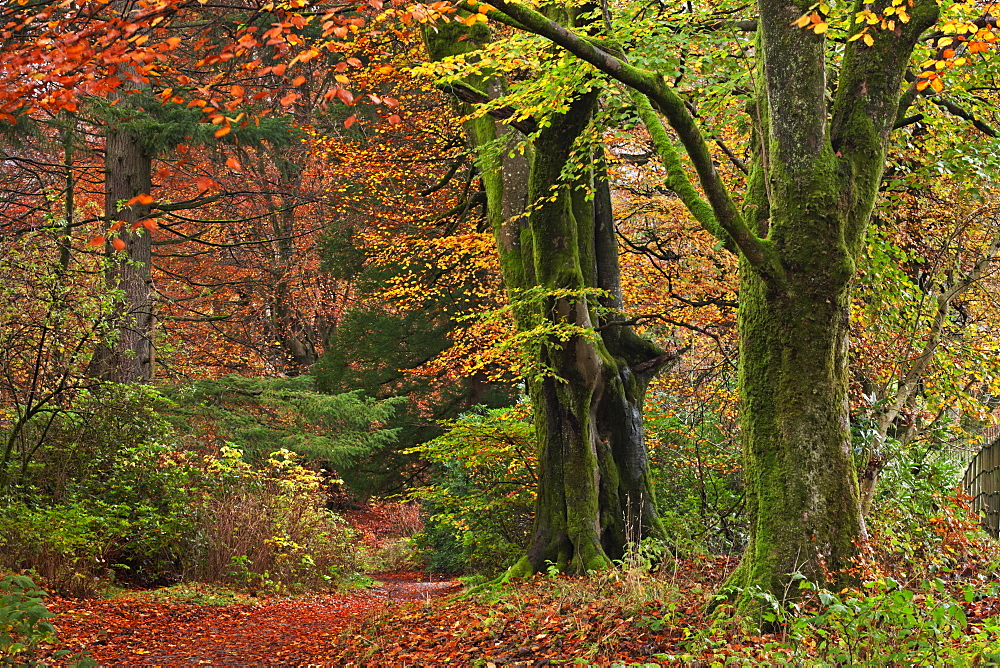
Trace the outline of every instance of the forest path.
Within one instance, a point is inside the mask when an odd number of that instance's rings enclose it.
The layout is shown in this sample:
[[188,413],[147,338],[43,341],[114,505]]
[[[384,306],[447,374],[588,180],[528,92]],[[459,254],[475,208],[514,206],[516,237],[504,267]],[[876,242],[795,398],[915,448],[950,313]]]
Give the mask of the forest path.
[[102,665],[149,666],[319,664],[336,662],[334,643],[340,634],[361,619],[402,602],[422,601],[456,591],[459,585],[453,581],[431,581],[422,573],[384,573],[372,576],[377,580],[375,587],[345,594],[316,594],[299,597],[262,597],[255,602],[226,605],[207,605],[127,596],[110,599],[51,599],[49,608],[59,615],[53,620],[59,629],[61,648],[75,652],[85,649]]

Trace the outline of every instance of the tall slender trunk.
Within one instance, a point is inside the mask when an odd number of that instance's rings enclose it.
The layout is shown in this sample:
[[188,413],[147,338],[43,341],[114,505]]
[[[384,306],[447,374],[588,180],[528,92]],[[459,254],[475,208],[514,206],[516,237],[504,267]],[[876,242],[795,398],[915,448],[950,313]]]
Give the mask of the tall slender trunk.
[[116,322],[117,330],[110,341],[99,346],[91,364],[90,375],[120,383],[148,382],[152,375],[153,349],[153,310],[151,268],[151,234],[146,228],[133,226],[148,218],[151,207],[141,203],[125,204],[137,196],[150,193],[152,188],[151,170],[152,156],[144,149],[141,139],[134,130],[118,127],[113,121],[108,129],[105,150],[105,216],[109,226],[121,220],[118,230],[125,247],[121,252],[115,250],[110,239],[107,243],[108,265],[105,274],[107,288],[118,293],[120,308]]

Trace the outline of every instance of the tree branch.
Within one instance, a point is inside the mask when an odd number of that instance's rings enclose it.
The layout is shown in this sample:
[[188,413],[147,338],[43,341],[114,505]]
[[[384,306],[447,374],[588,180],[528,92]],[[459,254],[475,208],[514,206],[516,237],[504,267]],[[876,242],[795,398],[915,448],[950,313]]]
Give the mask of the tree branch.
[[[527,7],[507,0],[497,0],[493,5],[498,11],[487,14],[502,23],[512,20],[530,32],[546,38],[595,67],[602,72],[643,95],[664,115],[680,139],[697,172],[709,206],[704,207],[691,200],[699,212],[692,211],[697,220],[726,244],[735,244],[753,266],[766,279],[777,280],[781,274],[778,263],[768,242],[756,236],[746,225],[715,168],[705,139],[681,97],[657,73],[632,66],[622,57],[617,56],[602,48],[606,43],[583,37]],[[667,155],[664,161],[673,163],[674,159]],[[720,229],[726,232],[723,236],[717,233]],[[662,122],[657,119],[654,127]]]

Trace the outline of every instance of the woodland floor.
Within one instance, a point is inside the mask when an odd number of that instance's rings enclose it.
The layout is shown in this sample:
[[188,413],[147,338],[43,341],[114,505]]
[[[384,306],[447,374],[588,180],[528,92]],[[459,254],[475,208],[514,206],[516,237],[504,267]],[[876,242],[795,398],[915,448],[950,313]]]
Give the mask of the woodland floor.
[[[132,592],[112,598],[76,599],[53,597],[48,602],[60,635],[60,650],[86,651],[102,665],[142,666],[355,665],[380,666],[539,666],[581,663],[591,665],[709,665],[737,654],[750,665],[773,665],[775,643],[784,639],[778,636],[752,636],[717,627],[704,617],[704,603],[737,563],[737,557],[706,557],[675,562],[671,571],[650,576],[637,570],[610,571],[589,579],[536,577],[473,596],[460,597],[459,582],[418,573],[374,573],[375,587],[339,594],[315,594],[293,597],[235,595],[220,589],[196,584],[163,591]],[[346,514],[366,542],[375,543],[412,531],[405,518],[368,509]],[[1000,596],[990,595],[963,606],[973,627],[1000,614]],[[701,636],[695,656],[686,652],[694,635]]]

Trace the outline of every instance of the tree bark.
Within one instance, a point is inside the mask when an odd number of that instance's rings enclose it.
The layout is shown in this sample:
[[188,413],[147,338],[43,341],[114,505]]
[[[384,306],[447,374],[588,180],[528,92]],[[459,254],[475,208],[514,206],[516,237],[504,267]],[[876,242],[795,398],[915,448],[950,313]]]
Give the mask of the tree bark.
[[90,375],[106,380],[122,383],[148,382],[152,374],[153,352],[153,313],[151,267],[151,236],[149,230],[141,226],[133,229],[134,225],[149,218],[150,207],[141,203],[124,204],[136,196],[150,193],[152,188],[151,167],[153,158],[144,148],[141,139],[134,130],[116,126],[113,121],[108,130],[105,149],[105,216],[109,226],[120,220],[118,231],[125,246],[124,251],[115,251],[109,238],[106,247],[108,265],[105,274],[108,289],[118,294],[119,309],[116,332],[112,333],[112,340],[98,347],[91,364]]

